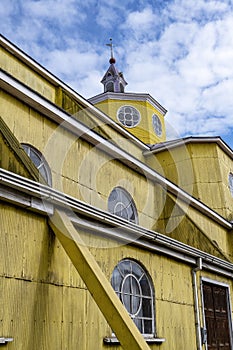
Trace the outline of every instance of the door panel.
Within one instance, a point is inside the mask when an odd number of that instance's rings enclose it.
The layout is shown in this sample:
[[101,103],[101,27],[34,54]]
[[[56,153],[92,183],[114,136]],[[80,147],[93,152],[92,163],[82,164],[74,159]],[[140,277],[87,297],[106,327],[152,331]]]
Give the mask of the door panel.
[[229,313],[228,302],[228,288],[224,287],[205,282],[203,282],[203,293],[204,305],[205,319],[207,331],[207,338],[208,350],[231,350],[230,327]]

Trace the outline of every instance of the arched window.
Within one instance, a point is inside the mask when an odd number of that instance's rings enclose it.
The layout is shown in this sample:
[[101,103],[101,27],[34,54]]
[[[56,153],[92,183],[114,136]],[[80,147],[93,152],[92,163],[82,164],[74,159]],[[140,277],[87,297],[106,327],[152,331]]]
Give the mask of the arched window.
[[155,132],[157,136],[161,136],[162,134],[162,126],[161,122],[159,118],[156,114],[153,114],[152,119],[153,127]]
[[233,197],[233,173],[230,172],[229,175],[229,179],[228,177],[229,182],[229,186],[232,197]]
[[108,82],[106,85],[106,92],[114,92],[114,86],[113,82]]
[[109,196],[108,203],[108,208],[109,212],[129,221],[136,223],[138,223],[138,216],[136,207],[132,198],[128,192],[122,188],[120,187],[115,187],[112,191]]
[[51,172],[49,167],[48,164],[43,156],[40,151],[39,151],[35,148],[32,146],[28,144],[21,144],[22,147],[26,153],[32,161],[36,167],[39,171],[40,174],[43,178],[50,186],[52,185],[52,181]]
[[127,310],[129,314],[140,331],[144,335],[154,335],[155,331],[154,300],[154,296],[152,284],[148,275],[144,268],[135,261],[128,259],[124,259],[118,263],[118,265],[114,268],[111,279],[111,284],[117,295]]

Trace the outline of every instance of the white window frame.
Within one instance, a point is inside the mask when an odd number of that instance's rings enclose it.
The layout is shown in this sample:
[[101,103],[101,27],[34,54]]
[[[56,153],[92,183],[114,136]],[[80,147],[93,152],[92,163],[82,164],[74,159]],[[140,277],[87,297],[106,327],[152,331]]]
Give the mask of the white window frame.
[[[120,261],[118,263],[115,267],[112,273],[111,280],[111,284],[114,290],[123,304],[127,310],[130,316],[134,322],[139,318],[142,322],[142,328],[146,327],[144,321],[151,321],[151,333],[147,333],[140,329],[139,328],[144,338],[154,338],[155,336],[155,294],[153,284],[150,276],[144,267],[140,263],[132,259],[128,258]],[[123,291],[124,283],[127,278],[133,277],[138,283],[140,286],[140,282],[145,275],[147,283],[148,281],[148,286],[150,290],[150,295],[143,295],[141,292],[140,296],[135,294],[136,298],[140,298],[139,304],[140,308],[135,314],[131,314],[126,306],[123,301],[123,296],[127,295],[133,295],[129,292],[130,293]],[[149,303],[151,307],[150,312],[151,310],[151,317],[145,316],[138,316],[139,312],[140,312],[142,307],[143,299],[148,299]],[[119,287],[115,286],[113,282],[113,275],[116,269],[122,278]],[[120,269],[120,265],[125,262],[130,263],[131,271],[125,273]],[[142,271],[142,275],[138,280],[137,276],[133,272],[133,264]]]
[[[109,195],[108,200],[108,211],[113,214],[124,219],[134,223],[138,224],[138,214],[136,206],[134,201],[132,197],[123,187],[118,186],[113,188]],[[130,215],[130,211],[132,211],[134,218],[135,219],[128,218],[128,219],[123,217],[125,216],[119,214],[123,212],[123,210],[126,210],[127,214]],[[114,205],[113,200],[112,202],[111,197],[114,191],[116,191],[120,201],[116,201]],[[126,200],[124,203],[124,199]]]
[[[21,143],[21,147],[23,148],[25,152],[39,171],[41,177],[47,182],[49,186],[52,186],[52,180],[51,171],[49,166],[42,153],[33,146],[30,144],[25,143]],[[31,152],[33,152],[40,160],[40,164],[38,165],[36,165],[31,157]],[[43,174],[42,169],[46,175],[46,179]]]
[[[117,112],[117,118],[120,123],[125,127],[128,128],[133,128],[140,124],[141,119],[141,115],[139,111],[134,106],[128,105],[124,105],[120,107]],[[126,108],[130,108],[132,112],[133,110],[136,115],[137,115],[138,119],[134,124],[133,119],[133,117],[131,113],[132,121],[132,125],[127,125],[125,121],[125,117],[127,113],[125,112]],[[119,116],[121,112],[122,113],[124,114],[124,120],[123,122]]]
[[163,128],[162,123],[158,115],[154,113],[152,116],[152,123],[155,134],[159,137],[161,137],[163,133]]
[[233,174],[231,171],[228,176],[228,180],[230,192],[233,198]]

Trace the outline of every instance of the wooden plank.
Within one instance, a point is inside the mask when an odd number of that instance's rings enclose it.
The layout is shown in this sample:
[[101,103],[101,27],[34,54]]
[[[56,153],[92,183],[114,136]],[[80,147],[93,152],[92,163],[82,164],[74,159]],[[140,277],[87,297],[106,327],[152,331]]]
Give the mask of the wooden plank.
[[134,323],[131,319],[127,311],[119,299],[89,250],[82,240],[77,230],[75,229],[67,215],[63,212],[56,210],[55,211],[54,215],[50,218],[49,223],[51,227],[60,241],[75,267],[85,283],[89,291],[109,324],[118,338],[122,346],[126,350],[148,350],[150,349],[143,337]]

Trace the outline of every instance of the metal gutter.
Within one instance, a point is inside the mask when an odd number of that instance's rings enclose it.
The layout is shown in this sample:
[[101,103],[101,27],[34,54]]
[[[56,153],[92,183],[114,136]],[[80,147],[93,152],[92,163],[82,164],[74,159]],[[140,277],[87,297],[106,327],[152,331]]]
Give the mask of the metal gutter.
[[199,258],[202,258],[202,268],[217,273],[233,279],[233,263],[219,258],[157,232],[145,228],[113,215],[56,190],[0,168],[0,199],[11,202],[12,203],[38,212],[43,215],[53,215],[54,209],[59,208],[65,211],[73,223],[84,230],[91,231],[100,235],[105,235],[109,238],[129,244],[135,245],[159,254],[163,254],[175,259],[177,259],[192,265],[196,266]]
[[218,144],[221,149],[232,158],[233,158],[233,150],[222,140],[220,136],[210,137],[205,137],[207,136],[201,137],[197,137],[191,136],[189,137],[182,138],[180,139],[172,140],[156,145],[152,146],[150,150],[149,151],[145,151],[144,150],[143,155],[147,157],[160,152],[165,151],[182,146],[189,144],[193,144],[198,143],[196,144],[205,143],[214,143]]
[[220,215],[198,200],[193,197],[173,183],[162,176],[154,170],[110,141],[105,139],[101,136],[86,126],[75,119],[67,113],[25,86],[3,72],[0,72],[0,76],[2,79],[2,87],[15,96],[25,102],[29,105],[55,122],[63,125],[64,127],[77,136],[82,138],[94,145],[100,150],[106,153],[114,159],[117,159],[124,164],[132,169],[145,176],[150,180],[159,184],[169,192],[175,195],[180,200],[188,204],[227,229],[232,229],[233,225]]
[[192,269],[192,282],[194,301],[195,321],[196,334],[197,350],[202,350],[201,328],[200,321],[199,299],[198,296],[197,276],[197,272],[202,270],[202,258],[199,258],[197,262],[197,266],[196,267]]

